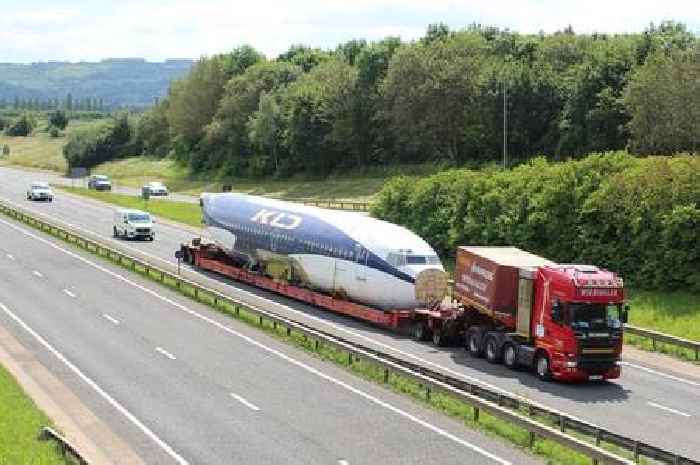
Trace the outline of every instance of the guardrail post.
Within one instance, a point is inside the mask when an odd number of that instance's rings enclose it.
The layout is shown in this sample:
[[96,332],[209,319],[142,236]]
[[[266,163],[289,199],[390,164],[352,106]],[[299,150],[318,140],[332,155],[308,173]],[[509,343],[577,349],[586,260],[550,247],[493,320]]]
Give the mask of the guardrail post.
[[263,316],[259,316],[259,325],[262,326],[263,324]]
[[559,418],[559,424],[561,432],[565,432],[565,417],[562,415],[560,415]]
[[386,385],[389,381],[390,372],[388,368],[385,368],[384,371],[384,382]]
[[700,360],[700,347],[696,347],[695,350],[695,359],[696,361]]
[[479,419],[479,408],[477,407],[473,407],[473,421],[476,423],[478,423]]
[[634,461],[637,463],[639,463],[639,443],[638,441],[634,441],[633,446],[633,453]]
[[292,327],[288,326],[286,328],[286,333],[287,337],[290,337],[291,335],[291,328]]
[[656,350],[656,340],[653,336],[651,339],[652,339],[652,347],[655,352]]
[[430,402],[431,398],[431,390],[429,385],[426,385],[426,401],[429,402]]
[[353,362],[353,356],[352,352],[348,352],[348,365],[351,366]]
[[317,352],[319,351],[320,343],[318,339],[315,339],[314,346],[315,351]]
[[[529,447],[531,450],[534,446],[534,445],[536,438],[536,434],[532,431],[530,431],[529,434]],[[593,464],[596,465],[598,464]]]

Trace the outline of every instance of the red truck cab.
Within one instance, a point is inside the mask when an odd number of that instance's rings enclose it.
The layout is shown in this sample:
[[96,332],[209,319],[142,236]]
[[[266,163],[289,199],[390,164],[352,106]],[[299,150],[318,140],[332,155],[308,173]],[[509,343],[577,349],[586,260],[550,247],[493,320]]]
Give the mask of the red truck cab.
[[465,348],[476,357],[485,356],[490,363],[502,363],[511,368],[522,366],[534,369],[540,378],[567,381],[579,381],[613,379],[621,376],[619,363],[622,347],[623,325],[627,318],[627,309],[624,305],[623,281],[612,272],[594,266],[557,264],[546,259],[514,247],[463,246],[458,248],[454,291],[457,299],[464,307],[463,330]]
[[627,311],[624,305],[623,280],[611,272],[594,266],[582,265],[552,265],[538,268],[534,285],[536,290],[531,322],[531,332],[537,352],[534,362],[538,375],[545,377],[550,375],[556,379],[567,381],[614,379],[620,376],[619,362],[622,349],[623,322],[627,320]]

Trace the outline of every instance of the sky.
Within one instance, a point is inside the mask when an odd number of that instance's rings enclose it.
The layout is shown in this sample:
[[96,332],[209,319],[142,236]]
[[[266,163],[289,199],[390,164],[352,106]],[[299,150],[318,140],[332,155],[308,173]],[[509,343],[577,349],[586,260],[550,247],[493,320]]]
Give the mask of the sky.
[[444,22],[453,29],[460,29],[474,23],[525,33],[554,32],[570,24],[577,33],[603,32],[608,33],[641,32],[652,22],[658,24],[666,19],[685,23],[690,31],[700,34],[700,0],[373,0],[277,0],[32,0],[0,0],[0,62],[29,62],[53,60],[94,61],[110,57],[143,57],[151,61],[161,61],[167,58],[193,58],[223,52],[245,43],[250,44],[269,57],[275,57],[294,43],[332,49],[339,43],[355,38],[377,40],[390,35],[412,40],[422,36],[430,23]]

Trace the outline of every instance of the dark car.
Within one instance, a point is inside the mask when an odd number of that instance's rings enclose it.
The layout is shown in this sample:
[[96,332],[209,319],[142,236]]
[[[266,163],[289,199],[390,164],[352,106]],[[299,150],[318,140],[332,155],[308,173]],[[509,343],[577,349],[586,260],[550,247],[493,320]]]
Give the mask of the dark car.
[[88,189],[105,190],[110,191],[112,186],[109,177],[102,175],[91,175],[88,181]]

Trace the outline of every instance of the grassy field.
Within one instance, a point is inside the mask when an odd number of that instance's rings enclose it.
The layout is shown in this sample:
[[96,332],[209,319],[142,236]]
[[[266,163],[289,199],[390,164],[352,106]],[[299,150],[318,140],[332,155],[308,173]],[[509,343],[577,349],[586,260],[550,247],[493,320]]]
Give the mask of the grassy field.
[[166,200],[156,199],[152,199],[147,202],[137,196],[90,190],[80,187],[63,187],[56,186],[56,188],[75,194],[99,200],[126,208],[132,208],[147,211],[156,216],[196,227],[201,227],[201,211],[199,205],[194,203],[177,202]]
[[[225,182],[232,184],[234,191],[279,198],[296,199],[337,199],[361,201],[368,201],[380,190],[386,179],[377,172],[375,176],[366,177],[360,174],[349,173],[344,175],[320,179],[312,179],[297,177],[282,180],[270,179],[255,180],[251,179],[229,179]],[[197,195],[204,191],[220,191],[224,181],[211,181],[220,177],[211,173],[205,173],[195,176],[188,175],[187,169],[178,165],[171,159],[152,159],[141,157],[136,157],[105,163],[93,169],[94,173],[106,174],[119,184],[131,187],[139,187],[149,181],[162,181],[174,192]]]
[[28,137],[11,137],[0,133],[0,148],[7,144],[10,148],[10,155],[6,158],[0,157],[0,164],[16,165],[31,168],[65,172],[67,167],[62,151],[67,139],[67,135],[82,125],[86,124],[86,121],[75,120],[69,123],[64,135],[53,139],[44,129],[47,121],[40,121],[36,130]]
[[55,442],[44,442],[36,439],[41,427],[51,425],[50,420],[39,410],[7,371],[0,365],[0,465],[20,464],[45,465],[67,464],[73,463],[62,458],[56,449]]

